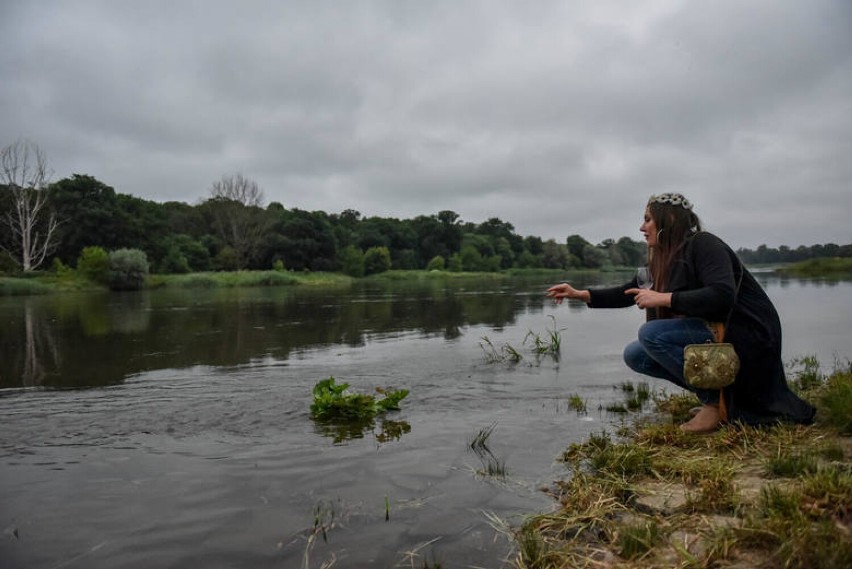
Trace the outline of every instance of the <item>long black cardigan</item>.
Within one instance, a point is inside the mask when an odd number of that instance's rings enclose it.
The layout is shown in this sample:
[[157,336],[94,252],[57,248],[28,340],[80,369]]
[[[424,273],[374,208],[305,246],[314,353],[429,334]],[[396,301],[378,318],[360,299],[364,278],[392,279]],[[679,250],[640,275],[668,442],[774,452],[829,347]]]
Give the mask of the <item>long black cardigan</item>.
[[[727,244],[713,234],[700,231],[688,241],[672,263],[667,289],[672,292],[671,310],[674,316],[698,317],[711,322],[724,322],[731,315],[724,340],[733,344],[741,360],[741,367],[735,383],[724,390],[729,420],[752,424],[770,424],[778,421],[811,424],[816,410],[792,392],[788,386],[781,356],[782,334],[780,320],[776,310],[763,289]],[[607,308],[634,306],[634,296],[624,294],[625,289],[636,287],[635,280],[620,287],[591,290],[590,308]],[[649,318],[654,318],[655,310],[649,310]],[[741,272],[742,282],[736,291]]]

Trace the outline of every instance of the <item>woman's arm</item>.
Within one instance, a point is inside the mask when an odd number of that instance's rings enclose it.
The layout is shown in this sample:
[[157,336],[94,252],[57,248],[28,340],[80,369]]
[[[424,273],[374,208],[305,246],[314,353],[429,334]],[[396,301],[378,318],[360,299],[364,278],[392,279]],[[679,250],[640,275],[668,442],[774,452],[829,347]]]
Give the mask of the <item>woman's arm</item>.
[[590,301],[590,294],[589,290],[580,290],[576,289],[567,283],[562,283],[553,286],[546,290],[546,295],[549,297],[554,299],[557,304],[561,304],[564,299],[572,299],[579,300],[588,304]]

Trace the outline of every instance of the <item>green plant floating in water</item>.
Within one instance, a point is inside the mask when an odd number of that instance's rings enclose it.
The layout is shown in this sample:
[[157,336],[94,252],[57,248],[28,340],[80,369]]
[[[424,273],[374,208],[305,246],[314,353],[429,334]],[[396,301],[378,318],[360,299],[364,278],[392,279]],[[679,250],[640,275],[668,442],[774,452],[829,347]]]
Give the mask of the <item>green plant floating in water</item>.
[[315,419],[333,421],[360,421],[372,419],[378,414],[393,410],[400,410],[399,402],[407,396],[409,391],[403,389],[399,390],[375,388],[380,397],[372,395],[352,393],[348,392],[349,384],[345,383],[337,384],[333,376],[320,381],[313,387],[313,402],[311,406],[311,414]]

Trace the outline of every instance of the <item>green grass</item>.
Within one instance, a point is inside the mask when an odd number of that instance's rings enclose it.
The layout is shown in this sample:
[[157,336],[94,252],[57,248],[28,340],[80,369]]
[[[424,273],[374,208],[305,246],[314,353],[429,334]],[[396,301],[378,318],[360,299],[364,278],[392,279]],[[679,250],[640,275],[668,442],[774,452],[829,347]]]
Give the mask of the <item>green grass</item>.
[[800,277],[808,277],[843,278],[852,277],[852,258],[815,258],[792,264],[777,270],[780,274],[787,274]]
[[67,292],[95,291],[106,290],[105,286],[93,282],[72,270],[66,270],[59,273],[41,271],[13,276],[0,276],[0,296],[13,296],[38,295]]
[[377,273],[363,278],[368,280],[391,281],[412,281],[435,280],[460,279],[477,279],[500,280],[507,278],[507,273],[483,272],[456,272],[444,270],[413,270],[393,269],[385,272]]
[[54,287],[49,284],[34,280],[10,277],[0,277],[0,296],[14,296],[37,295],[47,294],[54,291]]
[[847,436],[852,435],[852,385],[852,364],[847,364],[847,368],[838,370],[825,379],[824,384],[816,388],[818,394],[817,401],[823,422]]
[[[269,271],[204,272],[184,274],[155,274],[147,276],[144,287],[149,289],[164,288],[215,288],[305,286],[324,286],[347,285],[352,282],[352,278],[338,273]],[[92,290],[106,290],[105,286],[93,282],[72,269],[64,269],[61,273],[47,272],[39,272],[17,277],[0,277],[0,296],[21,295],[30,295]]]
[[819,464],[819,457],[816,453],[810,452],[792,452],[780,449],[777,455],[770,457],[766,460],[766,468],[767,472],[774,476],[779,477],[793,478],[816,472]]
[[793,387],[799,391],[809,390],[819,386],[825,380],[820,370],[820,363],[815,355],[808,355],[792,359],[789,365],[791,369],[790,378]]
[[664,536],[663,530],[658,522],[653,519],[647,519],[636,523],[626,525],[619,530],[617,541],[618,552],[619,556],[625,559],[636,559],[648,553],[652,548],[661,543]]
[[315,285],[348,284],[353,279],[344,275],[333,273],[301,273],[269,270],[265,271],[207,272],[178,275],[149,275],[146,285],[147,288],[222,288],[245,287],[269,287],[303,285]]

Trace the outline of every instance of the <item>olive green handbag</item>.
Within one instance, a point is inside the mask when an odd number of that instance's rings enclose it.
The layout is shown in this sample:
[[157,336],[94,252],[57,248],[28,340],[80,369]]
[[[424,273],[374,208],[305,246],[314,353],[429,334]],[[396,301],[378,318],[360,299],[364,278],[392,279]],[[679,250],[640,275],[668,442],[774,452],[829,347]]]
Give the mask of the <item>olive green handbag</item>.
[[[734,382],[740,367],[740,360],[732,344],[724,342],[725,329],[733,311],[733,305],[725,324],[716,323],[708,324],[714,334],[715,342],[708,342],[701,344],[689,344],[684,347],[684,365],[683,370],[685,381],[694,388],[715,390],[724,388]],[[744,269],[740,264],[740,275],[735,294],[735,299],[738,295],[742,280]]]
[[724,343],[709,342],[702,344],[690,344],[684,347],[684,378],[690,386],[701,389],[721,389],[733,383],[740,368],[739,358],[732,344]]

